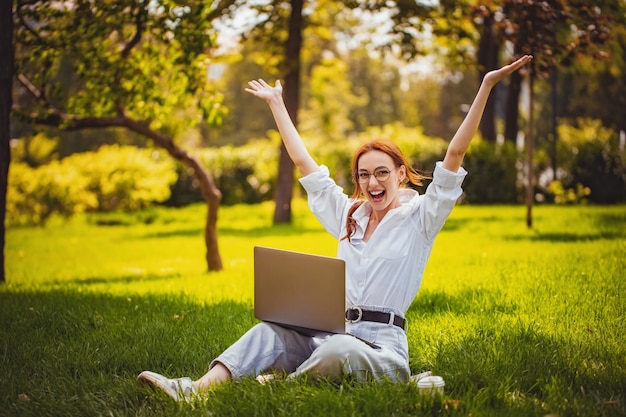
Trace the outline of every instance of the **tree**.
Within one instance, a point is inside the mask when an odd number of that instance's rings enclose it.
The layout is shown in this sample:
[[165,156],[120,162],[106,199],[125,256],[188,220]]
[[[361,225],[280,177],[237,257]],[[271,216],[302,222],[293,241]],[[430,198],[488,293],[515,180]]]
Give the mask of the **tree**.
[[[275,74],[284,81],[284,94],[285,104],[292,121],[297,125],[300,90],[300,57],[302,46],[303,16],[304,0],[276,0],[265,3],[248,5],[248,9],[255,11],[254,23],[240,33],[244,42],[250,38],[254,43],[263,45],[263,50],[256,54],[265,60],[265,68],[268,73]],[[283,144],[281,142],[277,182],[274,193],[275,209],[273,219],[274,223],[287,223],[291,221],[291,204],[294,182],[294,165],[289,157]],[[229,15],[231,19],[239,10],[235,8],[231,8]],[[234,20],[229,24],[234,27]],[[237,30],[241,29],[232,27]]]
[[5,271],[5,258],[4,256],[5,236],[6,199],[10,158],[10,141],[11,135],[10,120],[10,116],[12,104],[12,88],[14,57],[13,36],[12,1],[3,1],[0,6],[0,54],[3,58],[0,62],[0,175],[0,283],[6,282]]
[[533,111],[534,97],[533,83],[536,77],[545,78],[557,68],[568,65],[579,53],[592,54],[601,59],[607,55],[601,48],[609,38],[610,28],[610,15],[598,7],[575,1],[566,2],[566,0],[536,2],[532,1],[504,0],[502,6],[501,33],[504,39],[511,43],[515,54],[532,54],[535,58],[531,65],[529,90],[530,94],[530,110],[528,131],[526,137],[526,173],[527,177],[526,190],[526,204],[527,208],[526,223],[528,228],[532,227],[532,207],[534,198],[533,163],[534,139],[534,115]]
[[[295,126],[298,126],[298,115],[300,91],[300,56],[302,45],[303,20],[302,16],[303,0],[290,0],[291,10],[288,29],[288,36],[285,46],[285,65],[284,69],[285,93],[285,105]],[[281,142],[279,161],[279,167],[274,197],[275,209],[273,220],[274,224],[291,222],[291,204],[294,182],[294,165],[286,150],[285,145]]]
[[[174,139],[176,132],[186,126],[173,124],[171,115],[178,109],[197,108],[197,119],[219,124],[222,109],[221,96],[207,85],[208,52],[214,45],[214,32],[210,22],[235,4],[236,0],[209,2],[200,0],[187,2],[183,6],[172,0],[145,2],[126,0],[99,2],[80,0],[49,2],[29,2],[18,0],[12,14],[16,29],[16,57],[17,79],[32,98],[27,104],[14,108],[14,115],[21,121],[69,130],[121,127],[150,139],[154,145],[165,149],[173,157],[192,169],[208,207],[205,231],[207,269],[214,271],[223,269],[217,241],[217,216],[221,195],[213,179],[197,158],[177,144]],[[72,91],[67,92],[54,79],[61,67],[71,72]]]

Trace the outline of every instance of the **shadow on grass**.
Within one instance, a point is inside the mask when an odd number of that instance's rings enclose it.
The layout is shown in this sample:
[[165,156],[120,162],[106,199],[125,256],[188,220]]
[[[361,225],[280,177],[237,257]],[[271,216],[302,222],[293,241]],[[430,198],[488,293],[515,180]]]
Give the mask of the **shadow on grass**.
[[[460,229],[469,224],[473,222],[477,221],[481,223],[511,223],[511,217],[507,215],[503,215],[499,216],[495,215],[491,215],[486,217],[478,216],[474,218],[462,217],[464,218],[456,217],[448,218],[445,223],[444,230],[448,231],[452,231]],[[522,222],[524,218],[520,217],[519,221]]]
[[624,390],[626,382],[622,366],[610,367],[605,364],[619,364],[619,352],[608,352],[597,343],[583,344],[552,335],[535,325],[521,321],[504,329],[491,322],[486,322],[476,328],[475,333],[462,340],[442,345],[434,360],[436,368],[441,370],[446,382],[446,391],[453,396],[466,396],[468,392],[489,403],[490,408],[505,410],[513,408],[525,408],[546,414],[585,416],[589,415],[606,416],[624,415],[626,408]]
[[[472,335],[452,343],[443,343],[435,349],[434,366],[446,380],[446,395],[465,405],[459,412],[421,404],[415,388],[404,385],[333,385],[279,382],[271,386],[261,386],[251,381],[221,387],[205,402],[192,407],[178,406],[163,396],[155,395],[137,385],[135,375],[146,369],[172,376],[198,377],[205,372],[211,360],[229,346],[256,322],[249,304],[228,301],[210,305],[192,301],[182,296],[120,296],[81,292],[78,288],[52,291],[0,289],[0,402],[3,416],[107,415],[219,415],[276,415],[276,410],[287,411],[282,415],[364,415],[502,415],[513,416],[544,415],[555,412],[561,415],[624,415],[624,376],[619,374],[622,369],[608,366],[616,362],[615,352],[602,352],[602,343],[584,345],[551,335],[536,326],[522,323],[502,329],[488,314]],[[441,293],[425,293],[412,307],[413,314],[433,315],[440,311],[473,310],[475,304],[491,303],[498,294],[476,291],[449,297]]]
[[146,413],[146,401],[154,400],[139,389],[135,379],[139,372],[148,369],[171,375],[200,377],[207,369],[209,361],[231,344],[256,322],[250,305],[244,303],[226,302],[210,305],[198,303],[181,296],[115,296],[70,289],[44,291],[27,289],[0,290],[0,370],[0,402],[3,416],[103,415],[159,415],[157,411]]
[[[541,326],[519,314],[521,308],[496,291],[469,289],[453,295],[437,291],[422,291],[408,310],[409,332],[419,335],[425,330],[420,329],[420,322],[430,329],[441,314],[445,314],[445,326],[435,326],[437,334],[424,335],[428,340],[435,339],[428,345],[420,348],[410,347],[411,364],[419,369],[433,369],[446,380],[446,395],[474,403],[478,409],[490,409],[490,415],[512,415],[543,415],[550,414],[582,416],[592,415],[620,416],[626,411],[626,376],[624,370],[622,349],[618,348],[606,349],[612,342],[606,342],[602,334],[589,332],[586,340],[569,338],[567,334],[553,332],[549,327]],[[456,326],[464,327],[461,337],[455,338]],[[452,325],[448,336],[446,327]]]
[[595,233],[578,233],[572,232],[544,233],[539,232],[535,234],[521,235],[509,235],[504,237],[504,239],[514,241],[554,242],[555,243],[574,243],[595,241],[602,240],[614,240],[626,238],[626,232],[620,230],[604,231],[600,230]]
[[518,310],[518,306],[496,291],[490,291],[483,289],[467,289],[455,294],[451,294],[440,291],[428,291],[422,290],[411,305],[407,313],[407,317],[418,316],[447,313],[452,313],[460,315],[469,313],[473,311],[482,311],[488,313],[499,313],[512,314]]
[[[321,228],[310,228],[294,225],[276,225],[267,227],[249,228],[218,227],[219,236],[246,237],[255,238],[273,236],[296,236],[305,233],[318,233],[322,234],[327,233]],[[156,238],[187,237],[191,237],[202,236],[204,232],[204,228],[193,228],[187,229],[155,232],[141,235],[136,239]]]
[[77,278],[47,281],[39,285],[40,288],[46,288],[55,287],[61,285],[66,286],[73,285],[86,288],[91,285],[108,284],[126,284],[142,282],[154,282],[167,280],[175,278],[180,278],[182,274],[176,273],[171,274],[155,275],[154,274],[146,275],[140,275],[136,274],[132,275],[122,275],[113,277],[107,276],[100,277],[96,276],[83,278]]
[[187,236],[190,237],[201,236],[204,229],[200,228],[192,228],[188,229],[180,229],[168,231],[160,231],[158,232],[145,234],[141,236],[142,239],[147,238],[160,238],[183,237]]

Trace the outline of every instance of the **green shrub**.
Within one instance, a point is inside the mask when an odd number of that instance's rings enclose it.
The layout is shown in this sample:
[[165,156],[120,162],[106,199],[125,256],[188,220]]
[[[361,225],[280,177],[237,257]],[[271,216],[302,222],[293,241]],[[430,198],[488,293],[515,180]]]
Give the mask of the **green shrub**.
[[89,152],[74,154],[64,159],[63,163],[73,166],[78,172],[89,179],[87,187],[88,191],[94,193],[98,202],[97,210],[104,212],[119,210],[137,210],[149,206],[155,202],[162,202],[168,199],[170,195],[170,185],[176,181],[176,173],[174,169],[174,162],[160,151],[152,149],[141,149],[130,146],[108,145],[102,147],[96,152]]
[[270,200],[273,193],[273,185],[277,170],[277,164],[279,152],[278,141],[258,140],[245,145],[237,147],[231,146],[226,146],[218,148],[209,148],[200,153],[201,160],[213,176],[217,186],[222,193],[222,204],[229,205],[243,203],[250,204]]
[[169,197],[169,187],[175,180],[174,164],[170,159],[153,150],[113,145],[101,147],[97,152],[89,152],[73,155],[60,161],[55,161],[37,168],[30,168],[25,163],[15,162],[10,167],[7,198],[7,225],[44,224],[53,213],[66,217],[85,211],[95,211],[106,212],[118,210],[135,210],[147,207],[153,203],[163,201]]
[[548,186],[547,191],[554,196],[554,203],[559,204],[575,204],[587,202],[587,197],[590,193],[590,189],[577,183],[575,188],[568,188],[566,189],[560,181],[556,180],[551,182]]
[[470,146],[463,163],[464,168],[469,172],[464,184],[465,200],[471,203],[515,203],[518,199],[517,176],[517,152],[513,143],[506,142],[502,145],[480,140],[474,140]]
[[565,171],[565,175],[560,178],[565,188],[576,188],[578,184],[590,189],[588,197],[590,202],[602,204],[611,204],[626,201],[626,156],[623,150],[619,149],[618,133],[601,125],[600,121],[588,119],[579,119],[575,126],[563,125],[559,126],[559,134],[558,161]]
[[7,196],[7,225],[43,225],[53,213],[67,217],[97,206],[97,200],[95,195],[87,189],[88,179],[67,164],[54,161],[49,164],[36,168],[30,168],[27,164],[20,162],[13,162],[10,167]]

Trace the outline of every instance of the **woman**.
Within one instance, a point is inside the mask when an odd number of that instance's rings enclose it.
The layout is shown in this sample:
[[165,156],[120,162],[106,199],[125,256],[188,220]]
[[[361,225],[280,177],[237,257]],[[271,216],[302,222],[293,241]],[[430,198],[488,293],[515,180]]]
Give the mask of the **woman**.
[[318,164],[310,155],[289,116],[282,98],[282,87],[278,80],[273,88],[262,80],[248,82],[247,92],[268,102],[288,153],[303,177],[299,180],[307,192],[309,207],[324,226],[339,241],[338,256],[346,262],[346,334],[329,334],[323,337],[310,337],[270,323],[261,323],[255,326],[211,363],[209,371],[195,382],[188,378],[169,379],[153,372],[145,371],[138,376],[139,381],[160,389],[176,400],[186,400],[218,383],[243,377],[258,376],[267,371],[287,372],[289,378],[304,374],[334,378],[350,375],[360,380],[386,378],[396,381],[406,381],[410,375],[404,315],[417,293],[423,272],[435,238],[462,192],[461,184],[466,174],[461,163],[481,119],[488,96],[495,84],[530,61],[532,56],[524,56],[511,64],[490,72],[485,76],[470,110],[450,143],[443,161],[436,164],[432,181],[423,196],[403,186],[406,181],[417,185],[421,178],[409,165],[397,146],[390,142],[378,140],[363,145],[355,152],[352,168],[356,189],[351,197],[346,196],[330,177],[327,167]]

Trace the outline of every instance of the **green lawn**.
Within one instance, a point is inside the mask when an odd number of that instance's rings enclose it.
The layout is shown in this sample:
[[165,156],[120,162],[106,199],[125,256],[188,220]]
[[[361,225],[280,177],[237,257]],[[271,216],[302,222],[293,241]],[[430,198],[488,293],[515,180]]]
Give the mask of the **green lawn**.
[[408,384],[309,381],[277,382],[263,386],[250,379],[222,386],[200,403],[179,405],[136,384],[135,376],[148,368],[173,376],[201,376],[211,360],[255,323],[252,310],[252,247],[261,245],[334,256],[337,242],[327,236],[301,200],[294,201],[294,225],[271,226],[272,205],[224,207],[220,211],[220,248],[225,268],[221,273],[205,273],[203,236],[205,208],[157,209],[133,215],[86,216],[67,221],[55,220],[45,228],[8,229],[6,250],[8,283],[0,286],[0,416],[151,416],[155,415],[242,416],[414,416],[626,416],[626,207],[535,207],[533,231],[524,227],[525,208],[457,206],[437,240],[419,293],[408,313],[411,368],[416,372],[429,369],[446,379],[445,398],[422,398],[415,387]]

